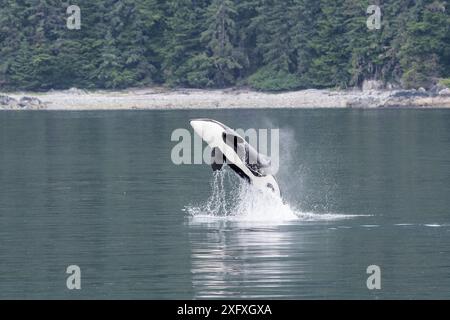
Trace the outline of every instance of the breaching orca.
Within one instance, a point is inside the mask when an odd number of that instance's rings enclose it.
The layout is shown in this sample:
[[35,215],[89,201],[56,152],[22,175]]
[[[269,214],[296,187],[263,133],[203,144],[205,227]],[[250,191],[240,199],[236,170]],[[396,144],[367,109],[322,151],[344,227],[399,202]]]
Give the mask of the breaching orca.
[[281,198],[280,190],[277,182],[274,177],[270,172],[271,162],[269,158],[259,153],[243,138],[238,133],[221,123],[217,121],[209,119],[197,119],[189,121],[194,130],[209,146],[212,150],[211,158],[212,168],[214,172],[222,169],[225,163],[238,175],[249,183],[261,190],[269,190]]

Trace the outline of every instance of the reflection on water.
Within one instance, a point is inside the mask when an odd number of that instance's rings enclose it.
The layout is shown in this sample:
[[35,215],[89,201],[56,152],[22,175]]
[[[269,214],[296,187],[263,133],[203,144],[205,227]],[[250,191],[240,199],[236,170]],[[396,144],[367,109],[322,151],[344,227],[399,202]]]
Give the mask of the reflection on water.
[[294,260],[290,257],[297,250],[301,250],[303,240],[289,231],[283,231],[281,226],[260,226],[252,224],[233,222],[206,222],[196,223],[191,221],[190,226],[192,230],[189,238],[191,246],[192,281],[195,294],[195,298],[232,298],[238,296],[244,298],[265,298],[288,297],[293,294],[280,290],[303,279],[308,267],[302,259]]

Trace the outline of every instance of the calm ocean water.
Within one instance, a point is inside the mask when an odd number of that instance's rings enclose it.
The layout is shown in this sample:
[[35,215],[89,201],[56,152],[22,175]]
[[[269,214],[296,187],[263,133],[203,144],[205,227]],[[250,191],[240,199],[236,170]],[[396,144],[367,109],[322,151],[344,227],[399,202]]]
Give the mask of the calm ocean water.
[[[55,299],[103,298],[141,299],[265,298],[312,299],[383,299],[450,298],[450,110],[266,110],[71,112],[0,112],[0,298]],[[213,216],[206,208],[213,195],[228,190],[213,188],[221,178],[236,184],[240,181],[228,172],[214,177],[207,165],[177,166],[171,162],[171,133],[178,128],[190,129],[189,118],[215,118],[233,128],[279,128],[281,132],[281,165],[278,177],[285,204],[263,203],[251,193],[234,200],[221,200],[223,205],[238,205],[233,218]],[[72,292],[66,288],[66,267],[77,264],[81,269],[82,290]],[[368,291],[366,268],[376,264],[381,268],[382,290]]]

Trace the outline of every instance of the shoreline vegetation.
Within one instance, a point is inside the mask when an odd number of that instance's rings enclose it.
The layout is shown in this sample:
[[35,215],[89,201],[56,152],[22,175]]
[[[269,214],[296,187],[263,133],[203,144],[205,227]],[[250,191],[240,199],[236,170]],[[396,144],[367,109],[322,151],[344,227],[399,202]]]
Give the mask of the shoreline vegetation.
[[123,110],[171,110],[194,109],[256,109],[279,108],[360,108],[364,109],[381,108],[450,108],[450,89],[443,87],[428,91],[424,89],[414,90],[393,89],[389,90],[376,89],[348,90],[313,89],[278,93],[269,93],[240,88],[218,89],[170,89],[162,87],[151,87],[112,91],[101,90],[89,91],[75,88],[57,91],[53,90],[39,93],[27,92],[0,93],[0,110]]
[[[441,101],[426,94],[439,84],[450,82],[450,8],[445,0],[402,1],[308,0],[270,1],[248,0],[96,0],[80,0],[71,7],[78,9],[69,14],[67,1],[45,1],[23,0],[8,2],[0,11],[0,91],[16,91],[40,92],[78,88],[101,91],[90,92],[90,107],[107,108],[149,108],[171,108],[194,104],[198,107],[301,107],[410,104],[414,106],[442,105]],[[67,94],[55,92],[44,95],[43,100],[50,102],[48,108],[87,107],[83,95],[59,96]],[[424,89],[412,100],[410,91],[402,101],[385,93],[384,89]],[[180,90],[166,91],[161,96],[149,89],[149,97],[145,97],[145,91],[127,89],[148,87],[185,88],[200,88],[206,91]],[[350,88],[363,88],[366,82],[376,82],[384,84],[373,89],[381,92],[371,94],[346,91]],[[34,106],[38,101],[18,101],[19,105]],[[251,88],[257,92],[231,90],[225,88]],[[346,90],[337,93],[326,88]],[[267,94],[259,92],[278,92],[282,94]],[[311,88],[322,89],[318,91],[306,90]]]

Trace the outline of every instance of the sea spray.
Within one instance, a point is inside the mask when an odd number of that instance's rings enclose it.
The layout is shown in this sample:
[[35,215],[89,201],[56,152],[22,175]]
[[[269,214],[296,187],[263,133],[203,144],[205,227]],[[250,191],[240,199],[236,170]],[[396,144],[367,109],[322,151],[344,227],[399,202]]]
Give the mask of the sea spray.
[[223,170],[215,172],[211,184],[211,194],[204,204],[196,206],[190,206],[186,208],[187,212],[194,217],[207,217],[226,218],[232,220],[287,220],[298,219],[294,212],[289,206],[283,203],[282,199],[269,192],[265,192],[255,188],[251,185],[237,178],[227,167]]
[[269,192],[265,192],[258,189],[236,177],[237,176],[227,166],[222,170],[214,173],[211,183],[211,194],[204,204],[187,206],[185,209],[191,217],[196,218],[212,220],[245,221],[269,221],[273,222],[294,221],[323,221],[353,218],[357,216],[330,213],[326,214],[320,214],[299,212],[281,199]]

